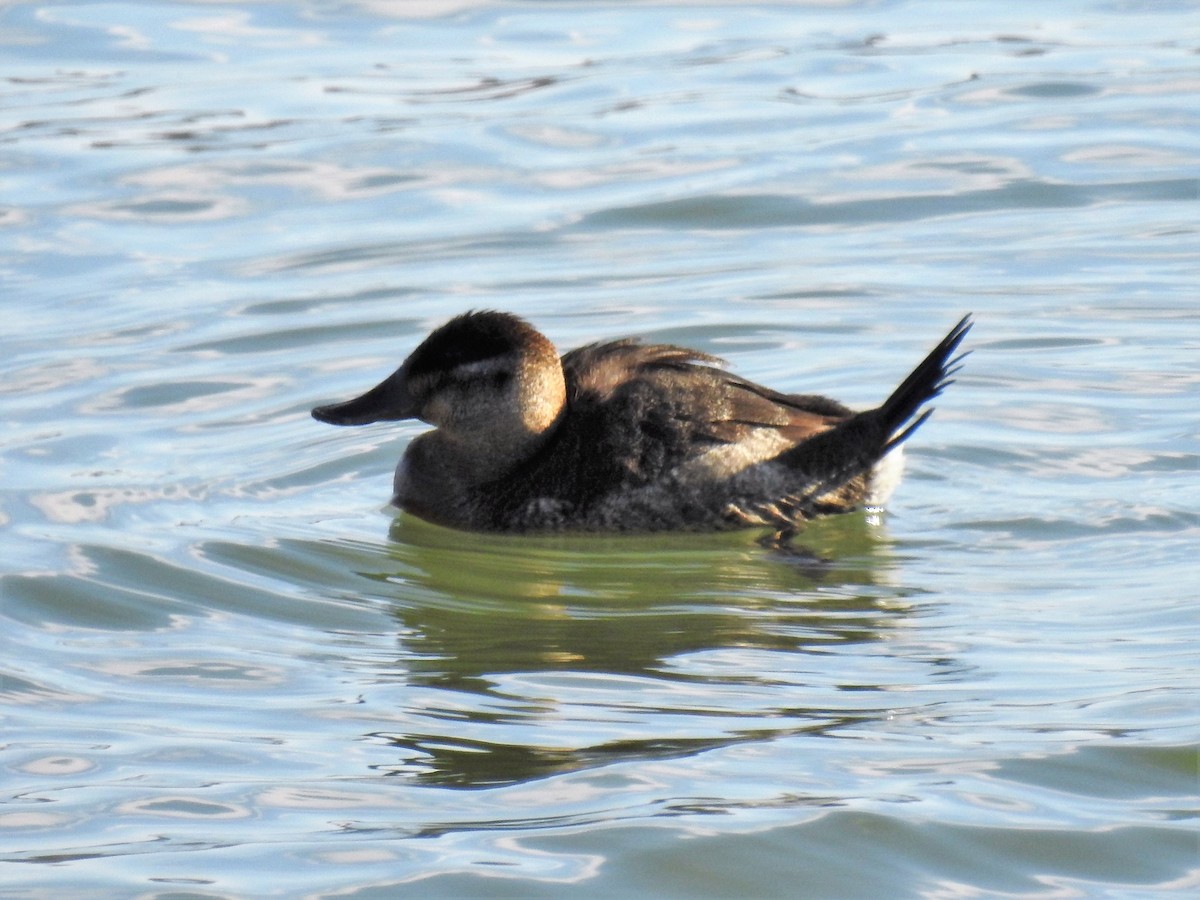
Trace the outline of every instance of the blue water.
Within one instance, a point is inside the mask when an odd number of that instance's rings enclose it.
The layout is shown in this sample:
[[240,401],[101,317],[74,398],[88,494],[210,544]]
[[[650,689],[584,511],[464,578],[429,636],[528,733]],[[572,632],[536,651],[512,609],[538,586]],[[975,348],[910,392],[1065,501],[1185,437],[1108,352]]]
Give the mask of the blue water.
[[[1200,28],[1195,3],[874,3],[759,5],[414,2],[4,4],[0,13],[0,746],[0,897],[1151,896],[1200,892],[1199,428]],[[967,366],[909,446],[907,478],[880,521],[859,514],[813,523],[790,555],[761,547],[752,534],[640,538],[472,536],[439,529],[387,508],[392,467],[419,423],[336,430],[312,421],[308,409],[374,385],[436,324],[469,307],[509,309],[531,319],[562,348],[626,334],[692,345],[777,388],[876,404],[964,312],[976,313]]]

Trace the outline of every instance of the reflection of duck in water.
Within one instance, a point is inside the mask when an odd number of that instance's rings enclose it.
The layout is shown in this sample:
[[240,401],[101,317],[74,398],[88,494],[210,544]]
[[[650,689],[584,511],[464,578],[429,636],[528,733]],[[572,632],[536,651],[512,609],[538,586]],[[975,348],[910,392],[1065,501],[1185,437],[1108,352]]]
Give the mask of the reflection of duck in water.
[[[884,698],[891,665],[933,673],[952,662],[942,649],[930,656],[897,639],[920,601],[893,580],[901,566],[890,545],[862,516],[830,516],[804,533],[805,546],[831,557],[817,576],[787,556],[757,551],[754,532],[623,534],[464,535],[403,514],[390,519],[390,542],[298,539],[302,552],[327,560],[345,590],[393,616],[397,658],[374,657],[361,662],[380,685],[422,691],[421,708],[389,725],[372,725],[368,741],[389,740],[396,749],[391,773],[429,785],[493,787],[620,763],[678,759],[709,750],[863,728],[885,727],[897,704]],[[572,714],[587,719],[587,728],[561,727]]]
[[[805,532],[805,541],[832,558],[818,579],[775,554],[758,552],[753,532],[624,534],[463,535],[402,514],[390,520],[390,542],[299,540],[325,555],[333,569],[356,575],[347,590],[393,616],[397,659],[371,657],[363,663],[379,683],[423,692],[420,710],[389,725],[372,725],[369,740],[389,739],[395,747],[394,773],[432,786],[493,787],[620,763],[677,759],[713,749],[884,725],[897,706],[884,698],[891,665],[935,671],[949,663],[943,648],[929,657],[898,638],[920,600],[892,581],[901,561],[863,516],[831,516]],[[571,716],[587,719],[587,728],[562,727]]]
[[899,446],[931,413],[920,408],[948,385],[961,357],[952,357],[970,327],[969,316],[959,322],[881,406],[858,414],[828,397],[783,394],[715,368],[716,358],[690,349],[625,340],[587,345],[559,358],[551,342],[520,318],[500,312],[469,312],[430,333],[395,373],[359,398],[312,410],[316,419],[340,426],[416,418],[436,427],[411,442],[396,471],[393,503],[425,519],[453,527],[488,531],[577,530],[608,531],[713,530],[759,526],[788,529],[813,516],[883,503],[899,480]]

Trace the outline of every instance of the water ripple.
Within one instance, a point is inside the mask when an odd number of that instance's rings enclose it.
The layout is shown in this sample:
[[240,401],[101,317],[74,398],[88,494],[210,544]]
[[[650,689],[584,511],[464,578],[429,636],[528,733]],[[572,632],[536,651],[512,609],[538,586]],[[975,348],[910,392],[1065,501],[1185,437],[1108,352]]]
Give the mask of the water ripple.
[[[1196,54],[1178,27],[1186,4],[1107,5],[1077,0],[1029,15],[1009,4],[497,5],[483,2],[5,5],[0,260],[6,326],[0,339],[0,490],[4,835],[5,888],[20,895],[479,895],[764,896],[796,891],[818,896],[1196,893],[1195,546],[1200,531],[1196,418]],[[695,346],[782,390],[823,392],[860,406],[879,402],[944,326],[973,309],[972,357],[908,448],[908,476],[886,516],[816,522],[788,549],[765,550],[752,535],[513,537],[460,535],[384,509],[395,460],[422,425],[324,430],[307,411],[389,373],[431,326],[466,308],[507,308],[534,319],[562,349],[625,334]]]

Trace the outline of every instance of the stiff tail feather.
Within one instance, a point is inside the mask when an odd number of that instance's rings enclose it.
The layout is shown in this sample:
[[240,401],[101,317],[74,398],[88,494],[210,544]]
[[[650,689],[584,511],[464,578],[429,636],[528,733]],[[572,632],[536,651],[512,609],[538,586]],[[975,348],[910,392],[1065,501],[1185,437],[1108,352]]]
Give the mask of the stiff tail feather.
[[954,382],[953,376],[959,371],[969,351],[951,357],[971,328],[971,318],[969,314],[962,318],[946,336],[906,378],[878,409],[889,437],[883,449],[884,453],[906,440],[933,412],[932,408],[924,410],[913,422],[908,421],[923,405],[941,394],[944,389]]
[[961,319],[942,340],[879,407],[850,416],[832,428],[815,436],[776,458],[805,478],[806,488],[789,500],[800,509],[816,506],[819,498],[868,471],[886,454],[909,438],[931,416],[932,408],[921,411],[922,406],[939,395],[953,380],[968,353],[953,355],[972,326],[970,314]]

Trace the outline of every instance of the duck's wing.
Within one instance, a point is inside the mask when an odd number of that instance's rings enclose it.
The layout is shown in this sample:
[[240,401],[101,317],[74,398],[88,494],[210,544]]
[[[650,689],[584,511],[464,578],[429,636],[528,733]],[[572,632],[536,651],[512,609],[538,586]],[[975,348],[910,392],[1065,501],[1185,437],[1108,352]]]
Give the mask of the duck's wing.
[[773,453],[820,433],[851,414],[850,409],[824,397],[784,395],[724,371],[720,358],[674,345],[646,345],[629,340],[584,346],[563,356],[569,408],[567,437],[579,441],[583,465],[599,467],[604,483],[632,486],[651,482],[717,446],[743,443],[764,430],[775,436]]

